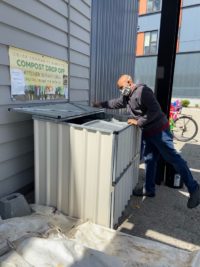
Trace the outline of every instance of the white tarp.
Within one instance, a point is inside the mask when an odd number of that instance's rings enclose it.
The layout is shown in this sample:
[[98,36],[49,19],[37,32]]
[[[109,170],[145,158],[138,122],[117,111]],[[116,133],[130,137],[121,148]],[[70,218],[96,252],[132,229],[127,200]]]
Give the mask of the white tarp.
[[0,266],[3,267],[60,267],[112,267],[130,267],[128,266],[137,267],[200,267],[200,259],[198,251],[192,253],[156,242],[132,236],[87,222],[84,223],[63,215],[51,208],[38,206],[32,206],[35,211],[32,215],[0,221]]

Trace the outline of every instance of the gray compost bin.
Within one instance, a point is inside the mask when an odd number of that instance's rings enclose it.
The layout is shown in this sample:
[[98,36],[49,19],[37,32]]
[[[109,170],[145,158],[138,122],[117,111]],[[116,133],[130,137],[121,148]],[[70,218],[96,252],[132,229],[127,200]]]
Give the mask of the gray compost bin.
[[138,176],[140,153],[140,144],[141,134],[139,128],[117,120],[104,112],[104,110],[71,103],[67,103],[19,108],[14,108],[15,111],[32,114],[34,122],[34,141],[35,163],[35,203],[44,205],[53,206],[60,211],[70,216],[80,218],[84,220],[88,219],[95,223],[112,228],[116,225],[129,200],[133,190],[138,180]]

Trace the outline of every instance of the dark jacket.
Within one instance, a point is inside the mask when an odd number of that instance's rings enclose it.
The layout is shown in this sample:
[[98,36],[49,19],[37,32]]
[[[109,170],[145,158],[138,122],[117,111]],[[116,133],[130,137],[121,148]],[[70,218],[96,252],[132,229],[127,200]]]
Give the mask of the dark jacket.
[[119,98],[110,100],[109,101],[101,102],[102,107],[112,109],[118,109],[127,107],[128,111],[132,117],[138,121],[138,126],[142,128],[144,133],[155,133],[163,130],[168,127],[168,121],[166,117],[162,111],[160,105],[155,97],[153,92],[150,88],[143,84],[137,84],[135,88],[129,97],[123,96]]

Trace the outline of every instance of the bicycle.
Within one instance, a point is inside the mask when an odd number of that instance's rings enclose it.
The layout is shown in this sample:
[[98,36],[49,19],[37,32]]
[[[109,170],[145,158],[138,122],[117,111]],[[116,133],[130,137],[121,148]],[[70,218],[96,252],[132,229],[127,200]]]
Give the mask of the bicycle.
[[179,100],[178,102],[178,100],[171,104],[170,111],[169,121],[170,125],[170,129],[173,135],[176,140],[184,142],[192,140],[197,134],[198,130],[198,126],[195,120],[189,115],[181,115],[182,107]]

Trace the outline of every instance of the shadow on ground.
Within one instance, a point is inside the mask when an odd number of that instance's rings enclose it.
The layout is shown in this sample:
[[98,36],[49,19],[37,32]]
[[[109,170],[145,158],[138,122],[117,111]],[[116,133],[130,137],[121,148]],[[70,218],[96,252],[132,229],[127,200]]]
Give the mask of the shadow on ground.
[[[186,188],[178,189],[170,188],[162,184],[162,185],[156,187],[156,198],[147,198],[131,197],[129,204],[124,213],[118,229],[123,232],[133,235],[154,240],[180,248],[192,251],[196,249],[200,249],[200,204],[197,208],[190,210],[187,207],[188,194]],[[188,163],[194,177],[200,184],[200,145],[193,143],[182,144],[180,151],[182,156]],[[140,168],[139,183],[144,182],[144,168]]]

